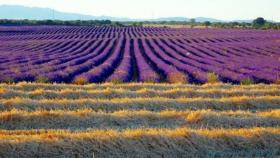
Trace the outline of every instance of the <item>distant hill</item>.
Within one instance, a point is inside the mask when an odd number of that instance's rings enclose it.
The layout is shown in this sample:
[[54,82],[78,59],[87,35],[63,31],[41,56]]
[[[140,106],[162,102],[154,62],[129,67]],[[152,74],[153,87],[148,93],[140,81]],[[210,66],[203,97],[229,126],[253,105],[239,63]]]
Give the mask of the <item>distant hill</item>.
[[163,18],[152,19],[148,19],[148,21],[189,21],[190,19],[191,18],[181,17],[161,17]]
[[107,20],[118,21],[122,21],[131,20],[128,18],[118,18],[106,16],[98,16],[86,15],[74,13],[68,13],[62,12],[47,8],[31,7],[20,6],[14,5],[0,5],[0,19],[21,19],[40,20],[52,19],[61,20]]
[[[192,18],[180,17],[164,17],[163,18],[153,19],[148,20],[150,21],[188,21]],[[215,19],[211,18],[202,17],[198,17],[194,19],[198,22],[203,22],[207,21],[214,22],[222,22],[222,20]]]
[[79,19],[81,15],[77,14],[73,14],[69,13],[66,14],[61,12],[54,11],[50,9],[46,8],[35,8],[19,6],[13,6],[4,5],[0,6],[0,18],[3,19],[29,19],[36,20],[51,19],[55,16],[56,19],[66,20],[75,19]]
[[[191,18],[183,17],[165,17],[154,19],[134,19],[122,17],[99,16],[86,15],[75,13],[70,13],[62,12],[47,8],[32,7],[28,7],[16,5],[0,5],[0,19],[21,19],[42,20],[50,19],[63,20],[101,20],[122,21],[189,21],[190,19]],[[211,18],[203,17],[199,17],[195,18],[197,22],[202,22],[206,21],[215,22],[227,22],[220,20]],[[243,21],[241,20],[235,20],[238,21]]]

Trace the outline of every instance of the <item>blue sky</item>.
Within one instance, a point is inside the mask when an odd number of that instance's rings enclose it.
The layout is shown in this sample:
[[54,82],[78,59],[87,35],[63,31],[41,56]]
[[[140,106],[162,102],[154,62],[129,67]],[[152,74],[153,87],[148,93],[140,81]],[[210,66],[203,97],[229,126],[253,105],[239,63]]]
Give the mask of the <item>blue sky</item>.
[[143,18],[173,17],[175,16],[190,17],[210,17],[225,20],[248,19],[252,19],[261,16],[267,19],[278,21],[280,21],[280,0],[0,0],[0,4],[14,4],[28,6],[51,8],[61,11],[79,13],[98,16],[102,15],[118,17]]

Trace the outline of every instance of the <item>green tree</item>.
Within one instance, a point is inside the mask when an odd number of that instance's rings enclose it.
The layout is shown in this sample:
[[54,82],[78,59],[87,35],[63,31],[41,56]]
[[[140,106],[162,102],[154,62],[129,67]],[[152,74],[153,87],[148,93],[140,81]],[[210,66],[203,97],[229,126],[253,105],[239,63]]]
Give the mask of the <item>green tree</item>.
[[241,25],[237,22],[232,22],[232,27],[235,28],[240,26]]
[[194,24],[195,22],[196,24],[196,21],[193,17],[191,20],[190,18],[190,23]]
[[207,29],[210,25],[211,27],[211,22],[209,21],[205,21],[204,24],[205,27],[206,25]]
[[271,22],[266,22],[264,26],[265,29],[273,29],[274,28],[274,24]]
[[266,21],[264,18],[260,17],[259,17],[253,21],[253,27],[256,28],[261,28],[265,25]]
[[196,24],[196,21],[193,17],[192,19],[189,20],[191,21],[189,21],[192,29]]

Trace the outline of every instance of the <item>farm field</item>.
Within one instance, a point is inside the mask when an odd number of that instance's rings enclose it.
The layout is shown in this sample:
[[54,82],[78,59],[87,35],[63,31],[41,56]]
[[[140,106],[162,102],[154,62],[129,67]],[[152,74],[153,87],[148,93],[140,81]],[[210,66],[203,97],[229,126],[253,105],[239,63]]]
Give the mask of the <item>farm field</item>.
[[279,82],[280,74],[280,31],[272,30],[267,31],[259,30],[201,29],[179,29],[148,27],[85,27],[63,26],[34,26],[10,27],[0,26],[0,82],[38,81],[41,82],[75,83],[79,84],[92,83],[115,82],[150,82],[189,83],[200,84],[208,82],[208,73],[215,73],[221,82],[238,84],[244,80],[249,80],[256,83],[272,83]]
[[206,157],[211,157],[280,157],[280,85],[268,84],[245,85],[213,84],[196,85],[186,84],[164,84],[142,83],[114,84],[110,83],[102,84],[77,85],[71,84],[50,84],[21,82],[16,84],[0,84],[0,157],[94,157],[123,157]]
[[138,1],[134,0],[87,0],[77,1],[61,0],[57,1],[49,0],[40,1],[36,0],[0,0],[0,158],[280,158],[280,16],[279,11],[280,1],[274,0],[253,2],[238,0],[231,1],[217,0],[213,1],[197,0],[193,1],[173,0],[144,0]]

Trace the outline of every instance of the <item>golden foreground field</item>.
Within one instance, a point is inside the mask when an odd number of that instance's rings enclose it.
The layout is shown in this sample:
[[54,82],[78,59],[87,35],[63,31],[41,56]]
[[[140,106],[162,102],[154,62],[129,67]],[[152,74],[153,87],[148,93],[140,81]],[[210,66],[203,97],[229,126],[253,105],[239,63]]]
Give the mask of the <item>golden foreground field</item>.
[[139,83],[123,84],[96,84],[80,86],[76,85],[27,83],[20,83],[16,84],[0,84],[0,157],[94,157],[153,157],[280,157],[280,85],[249,85],[245,86],[222,84],[191,85],[175,84],[143,84]]

